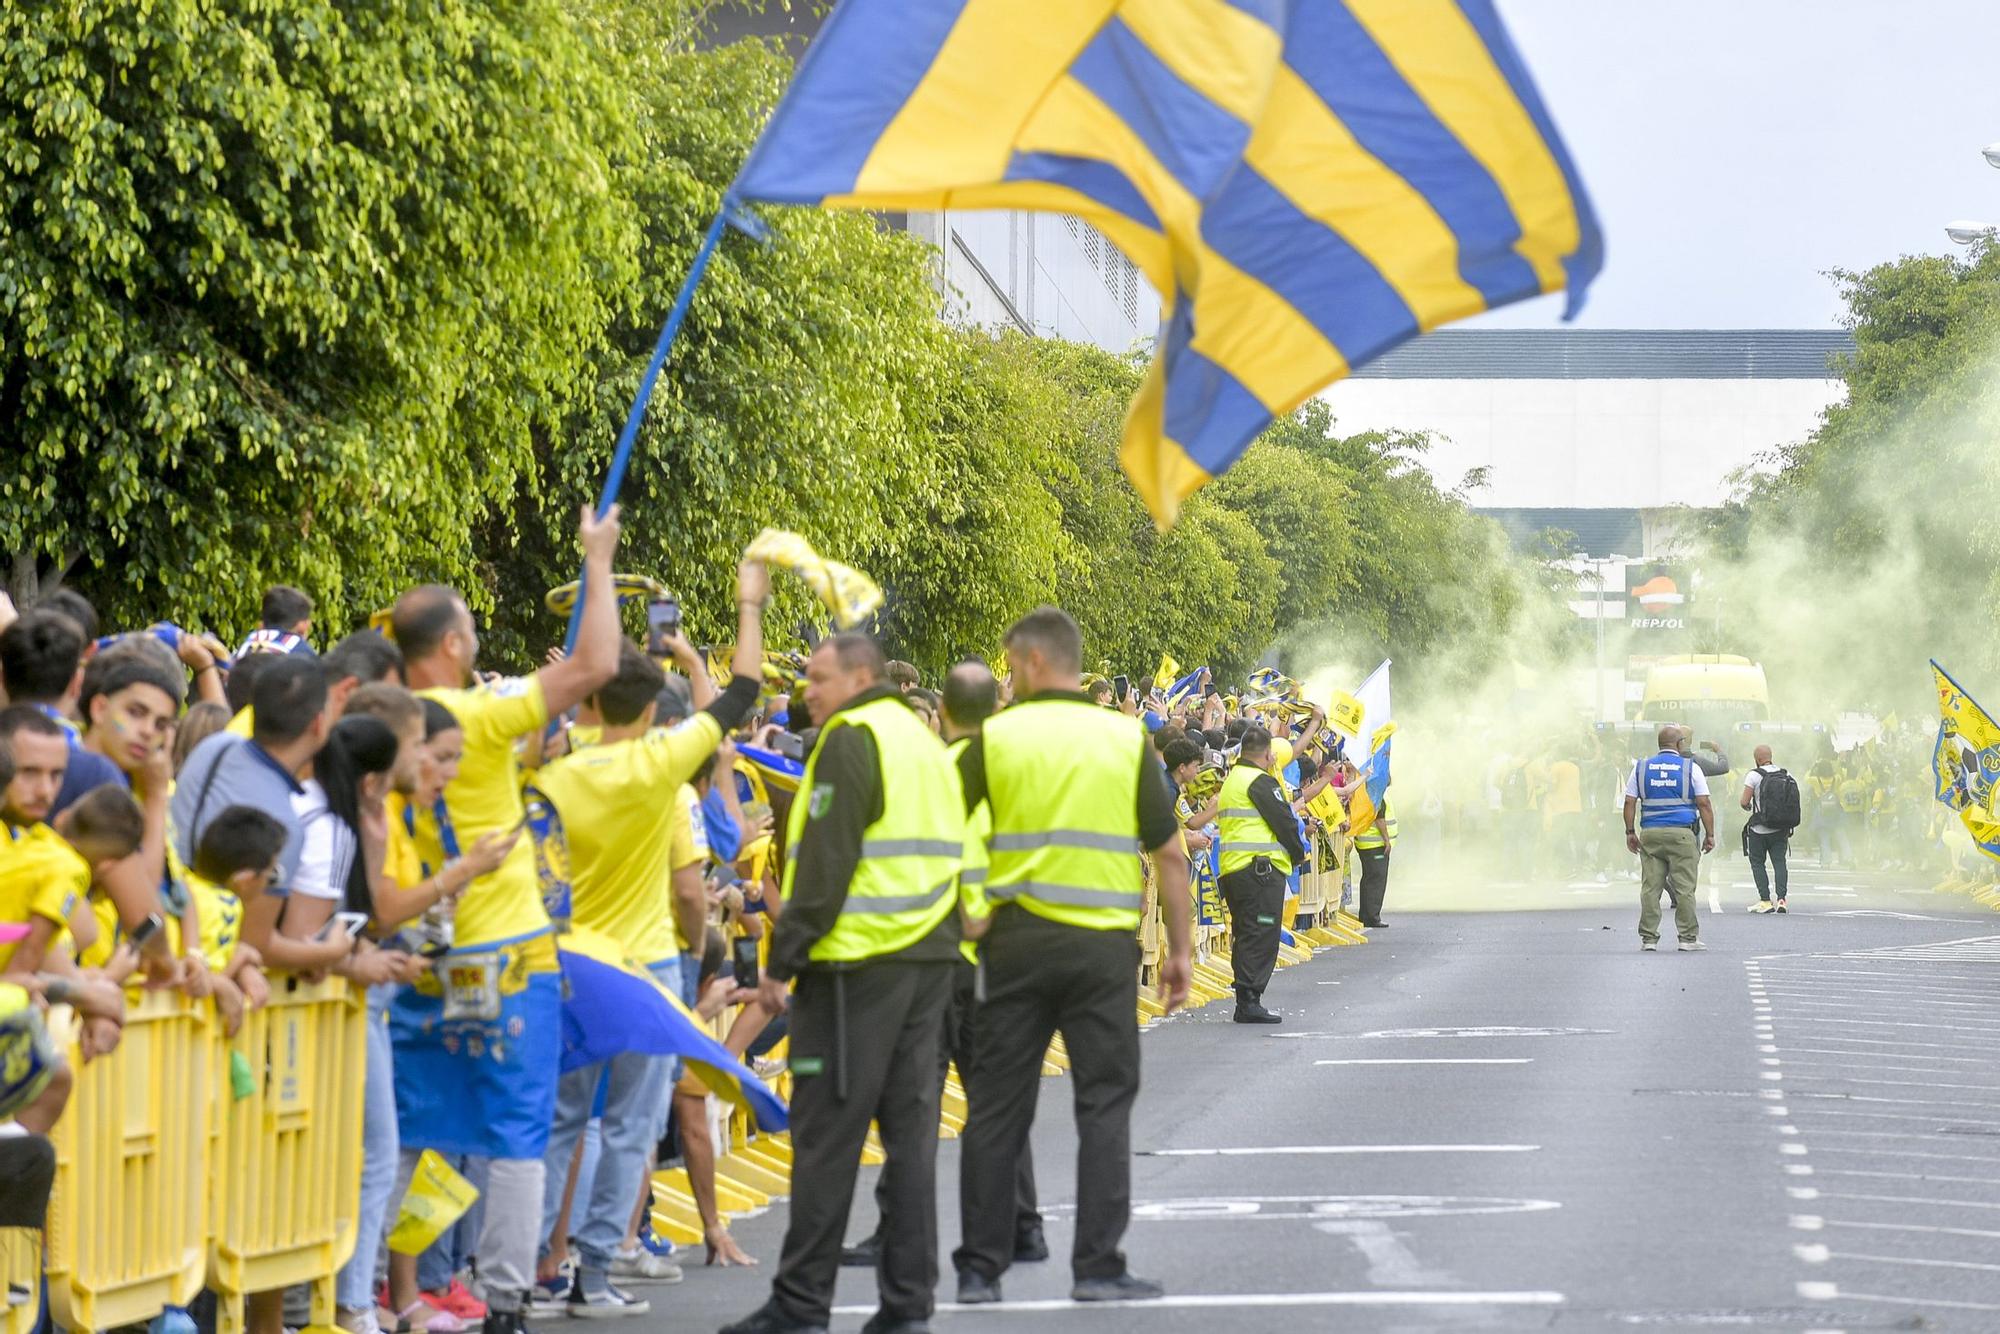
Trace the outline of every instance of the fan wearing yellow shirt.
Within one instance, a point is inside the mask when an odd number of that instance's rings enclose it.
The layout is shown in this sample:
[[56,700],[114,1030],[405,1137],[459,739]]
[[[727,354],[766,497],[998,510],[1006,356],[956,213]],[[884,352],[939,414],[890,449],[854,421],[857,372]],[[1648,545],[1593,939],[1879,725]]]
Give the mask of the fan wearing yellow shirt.
[[66,931],[74,938],[76,953],[91,947],[99,926],[87,903],[92,883],[137,850],[144,833],[143,815],[128,793],[117,787],[101,787],[85,795],[58,816],[56,825],[23,821],[11,801],[4,802],[6,841],[0,844],[0,922],[28,924],[30,933],[18,946],[0,946],[0,972],[31,973],[39,971]]
[[216,1005],[223,1018],[225,1035],[234,1035],[245,1010],[261,1008],[270,997],[258,952],[241,937],[244,920],[243,903],[265,892],[278,878],[287,831],[281,820],[253,806],[240,804],[224,808],[206,825],[186,882],[201,926],[198,945],[214,977]]
[[[488,1334],[521,1334],[526,1295],[532,1284],[546,1144],[553,1114],[561,1035],[560,980],[552,924],[540,898],[535,849],[524,838],[495,870],[473,882],[456,909],[456,941],[436,972],[399,992],[391,1008],[398,1118],[403,1136],[447,1154],[480,1154],[492,1159],[478,1253]],[[477,681],[479,635],[465,600],[452,589],[431,584],[404,592],[392,610],[391,629],[411,689],[448,707],[464,731],[464,760],[435,812],[417,812],[416,843],[425,859],[442,866],[447,843],[468,846],[489,833],[512,831],[525,821],[515,743],[599,689],[616,671],[620,636],[611,567],[620,529],[617,506],[600,517],[585,510],[578,530],[585,557],[580,633],[572,653],[526,678]]]
[[[631,643],[620,644],[617,672],[588,701],[603,728],[597,743],[543,766],[534,783],[559,816],[568,852],[573,923],[612,938],[671,991],[685,998],[682,939],[703,940],[707,902],[699,871],[704,855],[693,850],[687,781],[755,707],[760,687],[761,607],[769,588],[763,565],[745,561],[738,576],[739,624],[735,678],[727,690],[677,728],[653,729],[656,701],[666,681],[661,668]],[[633,1051],[562,1074],[546,1154],[541,1239],[544,1252],[551,1246],[573,1150],[589,1119],[600,1082],[607,1088],[595,1179],[577,1183],[582,1219],[571,1221],[579,1259],[568,1307],[585,1315],[636,1314],[647,1305],[613,1286],[610,1280],[673,1281],[680,1271],[666,1259],[620,1246],[635,1202],[645,1184],[650,1151],[664,1129],[675,1059]]]

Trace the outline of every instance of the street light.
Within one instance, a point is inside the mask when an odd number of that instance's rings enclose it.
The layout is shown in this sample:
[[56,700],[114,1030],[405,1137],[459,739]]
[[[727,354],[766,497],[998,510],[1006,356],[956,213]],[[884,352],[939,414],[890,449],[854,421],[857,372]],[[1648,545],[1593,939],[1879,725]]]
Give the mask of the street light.
[[1995,168],[2000,168],[2000,140],[1983,147],[1982,154],[1987,162]]
[[1948,238],[1956,244],[1968,246],[1984,240],[1994,238],[2000,230],[1996,225],[1968,220],[1960,220],[1947,224],[1945,229]]

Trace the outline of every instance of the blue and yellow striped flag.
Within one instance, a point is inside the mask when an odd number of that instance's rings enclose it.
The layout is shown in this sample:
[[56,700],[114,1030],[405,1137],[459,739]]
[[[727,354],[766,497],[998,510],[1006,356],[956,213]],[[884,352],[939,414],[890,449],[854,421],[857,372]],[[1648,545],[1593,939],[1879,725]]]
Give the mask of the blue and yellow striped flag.
[[1018,209],[1066,212],[1085,218],[1125,251],[1165,300],[1156,358],[1127,418],[1122,463],[1159,523],[1171,523],[1181,501],[1231,464],[1269,423],[1361,364],[1425,330],[1531,296],[1567,288],[1571,315],[1602,262],[1602,237],[1574,166],[1489,0],[848,0],[828,20],[733,189],[741,199],[875,209]]

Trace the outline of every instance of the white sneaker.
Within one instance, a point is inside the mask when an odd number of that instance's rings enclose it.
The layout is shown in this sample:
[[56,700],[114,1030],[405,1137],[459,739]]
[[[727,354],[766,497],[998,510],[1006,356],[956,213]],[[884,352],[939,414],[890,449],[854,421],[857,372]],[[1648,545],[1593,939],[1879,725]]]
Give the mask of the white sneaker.
[[1775,911],[1774,905],[1769,900],[1759,900],[1747,909],[1751,914],[1768,914]]
[[582,1319],[612,1319],[647,1315],[650,1311],[650,1302],[634,1297],[609,1284],[597,1291],[587,1291],[580,1282],[570,1292],[565,1308],[570,1316]]
[[1692,941],[1680,941],[1677,948],[1681,952],[1695,952],[1706,951],[1707,947],[1705,943],[1698,940]]
[[642,1248],[633,1252],[618,1251],[610,1267],[610,1277],[636,1283],[674,1284],[683,1281],[684,1275],[680,1266],[668,1257],[651,1254]]
[[1655,941],[1642,942],[1641,947],[1642,951],[1651,952],[1657,952],[1659,944]]

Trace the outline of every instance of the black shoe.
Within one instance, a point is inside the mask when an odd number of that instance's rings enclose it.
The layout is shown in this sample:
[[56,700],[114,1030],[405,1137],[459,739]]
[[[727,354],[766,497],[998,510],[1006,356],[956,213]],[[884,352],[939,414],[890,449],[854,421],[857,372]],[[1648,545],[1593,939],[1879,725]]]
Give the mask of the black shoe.
[[930,1325],[927,1319],[907,1319],[890,1316],[879,1310],[862,1326],[862,1334],[930,1334]]
[[1017,1227],[1012,1260],[1017,1263],[1029,1263],[1046,1261],[1050,1254],[1041,1223],[1035,1222]]
[[881,1253],[881,1241],[879,1232],[852,1246],[843,1247],[840,1262],[842,1267],[873,1269],[877,1267]]
[[738,1322],[723,1326],[718,1334],[827,1334],[827,1327],[822,1324],[813,1324],[793,1319],[772,1301]]
[[1126,1273],[1110,1278],[1078,1279],[1072,1289],[1072,1300],[1081,1302],[1158,1300],[1164,1296],[1164,1287],[1159,1283]]
[[1283,1022],[1281,1016],[1267,1009],[1257,1002],[1239,1002],[1234,1013],[1233,1022],[1240,1024],[1252,1024],[1275,1025]]
[[1363,921],[1362,925],[1366,928],[1371,929],[1388,929],[1388,923],[1377,920],[1372,922]]
[[972,1270],[963,1270],[958,1274],[957,1303],[961,1305],[993,1304],[1002,1301],[1001,1287],[998,1279],[989,1279]]
[[482,1320],[482,1334],[527,1334],[524,1312],[520,1310],[504,1311],[489,1308],[487,1315]]

